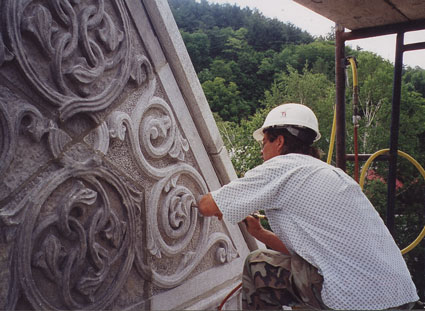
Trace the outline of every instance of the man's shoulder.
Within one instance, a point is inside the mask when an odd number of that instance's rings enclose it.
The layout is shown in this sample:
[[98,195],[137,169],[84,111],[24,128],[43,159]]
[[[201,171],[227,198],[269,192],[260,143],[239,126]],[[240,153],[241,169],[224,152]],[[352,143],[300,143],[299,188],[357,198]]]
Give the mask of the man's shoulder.
[[268,163],[272,165],[277,163],[282,165],[286,164],[301,165],[299,166],[308,165],[328,166],[328,164],[327,164],[321,160],[309,155],[300,154],[294,153],[289,153],[291,154],[281,155],[277,156],[265,162],[264,163],[264,164]]

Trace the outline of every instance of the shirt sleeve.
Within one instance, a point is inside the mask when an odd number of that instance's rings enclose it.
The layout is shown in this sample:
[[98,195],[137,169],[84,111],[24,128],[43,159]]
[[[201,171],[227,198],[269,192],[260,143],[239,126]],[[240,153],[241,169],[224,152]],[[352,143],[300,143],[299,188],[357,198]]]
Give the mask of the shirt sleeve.
[[224,218],[232,223],[238,223],[251,213],[260,210],[264,210],[269,209],[276,190],[273,181],[274,177],[271,165],[270,160],[247,172],[244,177],[235,180],[215,191],[211,192],[213,199],[222,213]]

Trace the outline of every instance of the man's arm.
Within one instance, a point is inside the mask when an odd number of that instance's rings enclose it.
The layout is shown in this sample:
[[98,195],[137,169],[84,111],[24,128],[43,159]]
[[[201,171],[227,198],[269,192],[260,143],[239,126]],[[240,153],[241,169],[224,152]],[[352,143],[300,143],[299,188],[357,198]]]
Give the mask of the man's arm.
[[204,216],[214,216],[218,217],[219,220],[221,220],[223,215],[212,197],[211,193],[208,193],[202,197],[198,203],[198,209],[200,213]]
[[[286,254],[290,254],[283,242],[272,232],[263,228],[260,223],[260,220],[252,216],[248,216],[244,221],[247,227],[247,231],[254,237],[272,249]],[[212,197],[211,193],[208,193],[201,198],[198,203],[197,207],[200,213],[204,216],[216,216],[220,221],[223,215]]]
[[261,226],[260,219],[252,216],[247,216],[244,221],[245,225],[246,223],[247,230],[251,235],[272,249],[286,254],[290,254],[283,242],[278,238],[276,234],[270,231],[265,229]]

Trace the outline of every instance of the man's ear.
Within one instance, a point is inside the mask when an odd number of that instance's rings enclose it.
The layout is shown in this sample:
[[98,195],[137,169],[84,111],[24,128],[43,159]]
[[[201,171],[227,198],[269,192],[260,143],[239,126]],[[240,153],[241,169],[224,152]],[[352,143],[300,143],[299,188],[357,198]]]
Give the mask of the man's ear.
[[279,150],[279,154],[283,149],[283,148],[285,140],[283,135],[279,135],[276,139],[277,139],[277,147]]

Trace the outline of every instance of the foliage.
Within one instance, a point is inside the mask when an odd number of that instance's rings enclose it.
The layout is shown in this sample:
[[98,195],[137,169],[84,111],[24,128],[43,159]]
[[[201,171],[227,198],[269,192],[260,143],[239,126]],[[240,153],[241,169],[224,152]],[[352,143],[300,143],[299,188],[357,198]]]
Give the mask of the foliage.
[[252,133],[261,126],[269,110],[274,107],[286,102],[296,102],[304,104],[308,106],[314,110],[319,119],[324,124],[321,128],[322,136],[323,137],[317,146],[322,150],[326,150],[330,135],[330,126],[332,118],[332,110],[334,99],[334,91],[333,84],[328,80],[324,74],[313,73],[305,67],[302,74],[292,68],[288,68],[288,73],[282,72],[276,80],[270,91],[266,91],[265,98],[263,102],[265,109],[260,109],[246,120],[241,120],[239,124],[232,122],[227,122],[219,121],[218,125],[225,142],[226,146],[230,152],[232,161],[238,175],[242,176],[245,172],[261,163],[261,154],[259,146],[252,137]]
[[224,4],[217,4],[209,3],[205,0],[198,2],[194,0],[168,0],[171,9],[179,29],[191,33],[201,29],[207,33],[216,27],[220,29],[229,27],[235,31],[243,27],[248,30],[247,38],[248,44],[258,51],[264,51],[269,49],[280,50],[284,44],[292,43],[297,44],[302,44],[313,42],[313,37],[306,32],[291,24],[286,24],[276,19],[271,19],[266,17],[257,10],[252,10],[247,7],[242,9],[236,5]]
[[425,71],[421,68],[420,67],[410,68],[410,67],[405,70],[403,77],[404,81],[406,84],[410,84],[411,89],[412,89],[418,92],[423,96],[421,97],[425,97]]
[[209,99],[209,103],[213,112],[217,112],[220,117],[227,120],[234,121],[238,120],[236,116],[246,116],[249,111],[249,107],[239,95],[238,86],[233,82],[226,83],[224,79],[217,76],[213,81],[208,80],[202,84],[205,94]]
[[211,62],[211,57],[209,56],[210,44],[210,40],[206,34],[201,30],[191,33],[186,32],[181,29],[181,34],[186,46],[186,48],[191,57],[191,60],[196,71],[198,72],[204,68],[209,66]]
[[[214,82],[215,77],[223,78],[227,84],[233,82],[241,92],[239,94],[242,98],[243,105],[248,105],[246,113],[240,114],[221,113],[221,117],[227,121],[240,119],[254,113],[258,107],[266,89],[272,84],[275,72],[270,72],[260,68],[263,60],[280,52],[285,46],[301,44],[308,44],[313,42],[312,36],[291,24],[286,24],[274,19],[267,18],[257,11],[246,8],[242,9],[235,5],[224,4],[226,5],[211,4],[204,0],[197,2],[193,0],[169,0],[169,3],[195,69],[203,86],[206,81]],[[211,98],[207,94],[207,100],[217,102],[218,97]],[[239,113],[240,109],[232,109],[235,113]],[[222,98],[223,103],[227,98]]]
[[[390,114],[392,95],[392,83],[393,67],[391,63],[370,52],[361,52],[356,55],[359,86],[359,112],[360,116],[359,127],[359,149],[360,153],[372,153],[387,146],[389,139],[389,131],[381,133],[383,128],[388,128],[390,124],[390,118],[387,118]],[[346,121],[352,134],[352,115],[353,111],[352,100],[352,78],[351,67],[349,67],[348,76],[350,82],[350,86],[346,92],[349,96],[347,103],[352,104],[347,107],[347,114],[350,118]],[[353,153],[352,146],[352,140],[346,145],[350,146],[349,152]],[[378,136],[377,131],[381,132]]]
[[275,83],[271,91],[266,91],[265,100],[266,106],[270,107],[274,107],[282,103],[293,102],[304,104],[312,109],[315,113],[319,120],[320,126],[319,130],[323,136],[316,145],[326,154],[329,146],[331,129],[333,116],[334,96],[334,84],[328,80],[325,74],[321,73],[314,73],[305,66],[301,74],[290,66],[287,67],[288,73],[283,72],[276,78]]
[[248,118],[250,119],[243,119],[240,123],[218,120],[217,123],[220,132],[230,156],[236,172],[239,177],[243,176],[246,171],[262,163],[260,144],[256,143],[252,135],[255,130],[261,126],[268,111],[264,109],[260,109],[253,115]]

